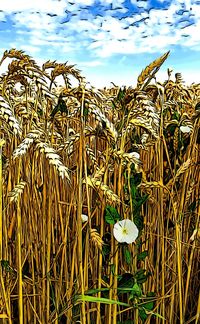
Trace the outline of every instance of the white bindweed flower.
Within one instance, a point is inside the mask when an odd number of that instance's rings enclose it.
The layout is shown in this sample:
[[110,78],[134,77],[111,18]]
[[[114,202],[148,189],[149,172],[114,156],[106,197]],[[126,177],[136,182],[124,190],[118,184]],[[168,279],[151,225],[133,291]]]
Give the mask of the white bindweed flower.
[[88,220],[88,216],[84,214],[81,215],[82,222],[87,222]]
[[191,127],[187,126],[180,126],[180,131],[183,133],[190,133],[191,129]]
[[128,153],[130,158],[133,158],[140,159],[140,154],[136,152],[130,152],[132,153]]
[[125,243],[129,244],[135,241],[137,237],[139,232],[137,227],[136,226],[132,221],[128,219],[124,219],[124,220],[118,222],[114,225],[113,232],[115,239],[120,243]]

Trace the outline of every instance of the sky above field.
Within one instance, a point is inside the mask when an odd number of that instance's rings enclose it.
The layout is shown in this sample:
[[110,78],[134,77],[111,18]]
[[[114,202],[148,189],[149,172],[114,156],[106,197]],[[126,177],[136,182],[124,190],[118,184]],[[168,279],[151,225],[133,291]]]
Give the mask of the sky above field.
[[[170,49],[170,56],[164,64],[158,74],[158,81],[167,79],[167,68],[172,68],[174,73],[181,72],[184,80],[189,84],[193,82],[200,82],[200,1],[190,0],[124,0],[69,0],[36,0],[32,1],[22,0],[0,0],[0,57],[4,51],[13,48],[23,50],[41,64],[48,60],[56,60],[62,63],[68,61],[69,65],[74,63],[90,83],[96,87],[109,86],[111,81],[118,85],[135,85],[137,77],[144,67]],[[0,69],[2,73],[9,62],[7,60]]]

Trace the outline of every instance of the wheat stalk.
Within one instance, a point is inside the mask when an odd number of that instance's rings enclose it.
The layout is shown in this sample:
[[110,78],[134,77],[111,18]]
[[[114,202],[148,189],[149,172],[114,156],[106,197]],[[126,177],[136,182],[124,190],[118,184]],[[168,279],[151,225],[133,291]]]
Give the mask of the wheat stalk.
[[[137,81],[137,87],[141,89],[142,88],[144,89],[149,83],[154,76],[160,68],[161,66],[167,58],[168,57],[170,52],[169,51],[157,59],[155,60],[144,69],[138,77]],[[143,82],[147,81],[146,82],[146,83]]]
[[28,184],[24,181],[21,181],[20,183],[16,185],[14,189],[8,193],[8,197],[11,203],[12,202],[14,202],[12,201],[17,202],[19,198],[19,197],[23,192],[26,184]]

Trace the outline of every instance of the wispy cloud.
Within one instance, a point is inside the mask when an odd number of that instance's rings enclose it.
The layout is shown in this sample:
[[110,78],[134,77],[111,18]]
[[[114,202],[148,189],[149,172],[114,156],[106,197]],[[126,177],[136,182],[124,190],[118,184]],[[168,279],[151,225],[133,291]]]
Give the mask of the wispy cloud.
[[6,21],[5,14],[4,12],[0,12],[0,21],[5,22]]
[[[199,48],[200,37],[199,28],[199,6],[198,1],[181,1],[174,0],[163,8],[150,8],[150,1],[141,1],[131,0],[133,7],[126,8],[123,0],[112,1],[110,0],[99,1],[99,7],[101,10],[101,15],[92,5],[96,2],[93,0],[82,0],[71,2],[51,0],[42,1],[37,0],[32,3],[20,0],[16,0],[11,7],[7,2],[3,1],[1,7],[4,12],[3,17],[7,14],[13,22],[17,33],[27,32],[26,44],[20,44],[37,47],[47,45],[54,46],[55,53],[61,45],[64,52],[82,50],[86,47],[91,50],[91,56],[96,57],[109,57],[115,54],[126,54],[143,53],[148,50],[150,52],[160,52],[176,45],[185,46],[190,46]],[[127,15],[119,17],[120,9],[124,9]],[[133,8],[135,8],[135,13],[133,14]]]
[[[97,42],[91,45],[91,49],[95,49],[97,56],[107,57],[113,54],[134,54],[136,50],[137,53],[152,52],[160,52],[176,45],[183,46],[190,46],[199,49],[200,40],[199,25],[199,5],[195,4],[191,5],[191,10],[186,10],[180,14],[179,13],[182,9],[183,3],[176,1],[172,1],[171,5],[163,10],[151,8],[150,12],[144,11],[132,17],[128,17],[121,20],[112,17],[108,17],[105,19],[100,33],[91,37],[96,38]],[[107,34],[109,30],[109,38]]]
[[62,14],[64,9],[65,9],[66,3],[64,0],[59,1],[55,0],[47,0],[43,1],[39,0],[35,0],[32,2],[24,0],[18,0],[12,1],[12,4],[8,1],[1,0],[0,2],[1,10],[7,13],[7,14],[11,14],[15,12],[24,11],[38,11],[46,13],[51,12],[57,14]]
[[103,64],[103,62],[98,60],[95,60],[93,61],[80,62],[78,63],[82,65],[80,66],[87,67],[93,67],[102,66]]
[[62,60],[69,59],[85,68],[101,66],[103,61],[112,59],[117,55],[127,58],[128,55],[140,55],[146,53],[162,53],[167,50],[174,49],[178,46],[184,50],[200,51],[200,2],[195,0],[157,0],[152,7],[153,0],[132,0],[128,2],[123,0],[98,0],[71,0],[70,2],[63,0],[28,1],[16,0],[12,2],[0,0],[0,23],[3,27],[4,33],[0,33],[2,48],[14,47],[25,50],[29,54],[41,58]]

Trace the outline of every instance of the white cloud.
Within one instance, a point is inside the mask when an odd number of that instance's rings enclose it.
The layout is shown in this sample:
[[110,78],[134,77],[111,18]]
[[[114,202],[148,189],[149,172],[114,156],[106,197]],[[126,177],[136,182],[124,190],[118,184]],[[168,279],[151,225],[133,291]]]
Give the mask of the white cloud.
[[[84,68],[89,70],[93,67],[100,66],[105,59],[111,57],[116,54],[122,55],[121,64],[129,54],[152,53],[163,52],[177,45],[198,51],[200,50],[200,7],[198,1],[194,1],[172,0],[168,6],[164,10],[152,8],[148,12],[150,1],[130,1],[138,7],[143,8],[136,14],[129,14],[128,10],[125,6],[124,0],[100,0],[101,6],[107,6],[112,4],[112,10],[105,10],[102,17],[94,14],[91,10],[80,9],[84,6],[89,6],[95,4],[94,0],[76,0],[70,2],[63,0],[36,0],[31,2],[19,0],[12,1],[12,5],[7,1],[0,0],[0,8],[5,11],[0,13],[0,20],[5,18],[7,14],[13,22],[15,30],[14,31],[15,35],[10,45],[14,47],[22,49],[33,55],[39,56],[39,54],[51,59],[63,57],[67,59],[75,57],[76,62],[80,68]],[[117,12],[126,12],[126,18],[119,19],[111,16]],[[187,10],[182,15],[178,15],[178,10]],[[61,24],[66,18],[70,20],[63,24]],[[193,24],[189,27],[190,18]],[[42,51],[45,47],[45,53]],[[163,4],[164,0],[160,0]]]
[[112,8],[114,9],[119,7],[121,6],[123,7],[124,0],[114,0],[116,1],[110,0],[100,0],[100,3],[103,5],[111,5],[112,3]]
[[10,14],[14,12],[25,11],[39,11],[45,13],[53,13],[58,15],[63,13],[66,9],[70,10],[71,9],[75,9],[81,6],[82,5],[89,5],[87,6],[93,5],[95,1],[93,0],[72,0],[71,3],[67,1],[63,0],[36,0],[32,1],[22,0],[13,0],[11,5],[10,1],[0,0],[0,6],[1,10],[6,12],[6,13]]
[[[78,20],[77,18],[76,24],[77,30],[80,32],[86,30],[90,30],[91,33],[91,31],[95,31],[99,28],[98,24],[99,25],[98,19],[94,19],[93,21],[91,20],[92,21],[84,20]],[[69,29],[74,30],[74,25],[73,21],[67,25],[67,28],[71,28]]]
[[147,8],[149,4],[147,0],[131,0],[131,3],[139,8]]
[[30,1],[24,0],[18,0],[12,1],[12,6],[10,2],[11,1],[8,1],[0,0],[0,8],[7,13],[19,12],[20,11],[34,11],[47,12],[51,12],[57,14],[62,14],[66,6],[66,2],[63,0],[58,1],[56,0],[47,0],[43,1],[39,0]]
[[50,16],[43,12],[32,13],[24,12],[25,11],[16,13],[14,17],[12,18],[17,27],[24,26],[27,28],[31,30],[39,30],[41,33],[42,31],[43,30],[48,30],[49,32],[53,32],[56,28],[57,25],[56,20],[52,20]]
[[83,62],[79,61],[79,65],[81,68],[84,67],[94,67],[103,65],[103,62],[99,60],[93,60],[95,61],[91,61]]
[[3,21],[5,21],[5,13],[4,12],[0,12],[0,19],[1,23]]
[[188,10],[190,10],[191,6],[191,0],[185,0],[185,8]]
[[123,20],[117,20],[119,19],[112,17],[110,17],[102,23],[102,26],[101,30],[104,31],[109,31],[110,34],[112,38],[120,38],[127,37],[128,31],[128,30],[123,29],[123,28],[128,26],[127,22]]
[[[200,46],[200,25],[199,21],[200,15],[199,5],[187,2],[187,6],[192,7],[192,21],[190,22],[189,12],[185,12],[185,23],[179,20],[183,17],[176,13],[183,8],[184,1],[178,1],[174,0],[169,7],[164,10],[152,8],[149,13],[145,12],[119,20],[113,17],[107,17],[105,18],[100,32],[91,37],[97,41],[90,45],[90,49],[93,49],[98,57],[109,57],[115,54],[129,54],[149,52],[161,52],[168,49],[175,45],[186,46],[190,46],[199,50]],[[181,29],[182,25],[186,28]]]
[[196,23],[196,25],[189,26],[183,30],[178,32],[181,34],[183,34],[185,33],[189,35],[192,35],[192,37],[188,37],[188,38],[184,40],[184,45],[185,47],[189,47],[195,50],[199,51],[200,49],[200,21]]
[[[93,57],[108,57],[114,54],[138,53],[142,53],[146,51],[153,52],[162,51],[171,47],[172,45],[191,46],[199,49],[200,35],[198,31],[200,14],[199,5],[192,1],[173,0],[168,8],[162,10],[151,8],[150,12],[144,11],[120,20],[110,15],[113,10],[105,11],[104,17],[94,17],[93,12],[85,11],[86,20],[81,19],[81,6],[94,4],[95,0],[78,0],[71,3],[65,1],[49,0],[42,1],[36,0],[31,3],[27,1],[16,0],[11,7],[8,2],[0,0],[1,8],[7,13],[16,12],[11,17],[16,27],[16,32],[19,34],[27,33],[26,41],[24,40],[25,45],[34,46],[34,52],[37,46],[51,46],[52,51],[58,49],[61,45],[64,52],[81,50],[84,51],[86,46],[91,51]],[[193,20],[194,25],[186,27],[188,17],[186,12],[185,18],[186,22],[179,22],[180,18],[177,13],[180,9],[192,7]],[[112,8],[119,8],[127,10],[124,6],[124,0],[116,0],[114,4],[112,0],[105,0],[100,3],[105,6],[106,5],[112,4]],[[71,16],[68,22],[62,25],[62,30],[60,24],[66,17],[66,9],[76,16]],[[150,2],[131,0],[132,4],[145,7]],[[51,12],[58,15],[54,17],[46,14]],[[18,38],[21,47],[24,42]],[[183,36],[188,35],[187,40],[185,36],[183,43]],[[29,33],[23,30],[28,29]]]
[[75,2],[77,3],[75,4],[86,5],[91,5],[95,2],[92,0],[79,0]]
[[34,55],[40,51],[41,50],[37,47],[29,45],[24,45],[24,44],[20,46],[20,50],[21,49],[25,51],[29,54],[31,55],[35,54]]

